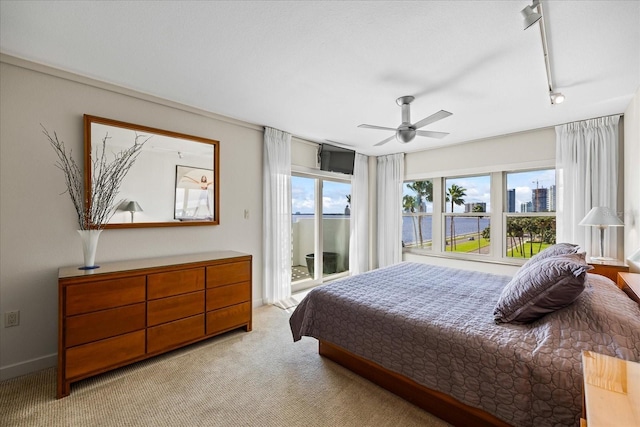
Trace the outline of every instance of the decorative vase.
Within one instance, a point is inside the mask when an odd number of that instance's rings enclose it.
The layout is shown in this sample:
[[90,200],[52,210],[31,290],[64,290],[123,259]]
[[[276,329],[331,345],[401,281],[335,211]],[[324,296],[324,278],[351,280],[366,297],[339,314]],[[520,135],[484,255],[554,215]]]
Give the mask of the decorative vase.
[[87,230],[78,230],[82,240],[84,260],[84,266],[79,269],[92,269],[99,268],[99,266],[95,264],[95,256],[97,247],[98,239],[102,230],[91,229]]

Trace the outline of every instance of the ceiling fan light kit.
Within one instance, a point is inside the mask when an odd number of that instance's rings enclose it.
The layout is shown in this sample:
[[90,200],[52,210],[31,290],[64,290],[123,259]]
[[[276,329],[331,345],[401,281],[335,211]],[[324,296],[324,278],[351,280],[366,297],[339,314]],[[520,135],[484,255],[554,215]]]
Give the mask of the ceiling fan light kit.
[[396,128],[383,127],[379,126],[362,124],[357,127],[379,130],[395,131],[394,135],[379,142],[374,146],[380,146],[390,141],[395,138],[399,143],[407,143],[413,140],[416,135],[424,137],[437,138],[442,138],[449,134],[442,132],[425,131],[417,130],[423,127],[434,122],[445,118],[453,114],[452,113],[442,110],[427,117],[413,124],[411,123],[410,114],[410,104],[416,99],[412,96],[407,95],[397,98],[396,103],[401,107],[402,123]]

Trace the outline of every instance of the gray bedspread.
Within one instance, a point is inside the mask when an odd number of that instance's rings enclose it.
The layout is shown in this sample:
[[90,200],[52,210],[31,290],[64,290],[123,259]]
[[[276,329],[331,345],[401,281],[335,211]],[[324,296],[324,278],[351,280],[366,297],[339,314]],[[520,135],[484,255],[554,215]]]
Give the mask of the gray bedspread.
[[640,307],[632,301],[607,278],[589,274],[586,289],[573,304],[527,325],[494,324],[493,310],[502,289],[511,277],[412,263],[402,263],[393,266],[346,278],[312,290],[291,315],[290,324],[295,341],[307,336],[328,341],[432,389],[445,393],[470,406],[482,409],[515,426],[578,425],[582,406],[581,393],[582,383],[581,350],[590,350],[632,361],[640,362]]

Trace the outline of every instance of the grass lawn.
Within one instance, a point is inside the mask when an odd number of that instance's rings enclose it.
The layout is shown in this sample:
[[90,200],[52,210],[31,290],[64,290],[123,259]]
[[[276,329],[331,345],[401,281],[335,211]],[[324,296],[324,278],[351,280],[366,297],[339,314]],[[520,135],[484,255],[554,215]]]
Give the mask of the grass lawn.
[[512,249],[507,250],[507,257],[522,258],[529,258],[532,256],[531,253],[534,255],[552,245],[544,243],[541,245],[535,241],[531,246],[530,242],[525,242],[523,246],[524,246],[524,255],[519,251]]
[[[471,241],[467,240],[459,242],[456,242],[456,246],[453,252],[470,252],[477,251],[480,246],[480,248],[484,247],[489,246],[490,243],[488,239],[482,238],[478,241],[477,239]],[[452,251],[450,246],[446,246],[446,251]]]

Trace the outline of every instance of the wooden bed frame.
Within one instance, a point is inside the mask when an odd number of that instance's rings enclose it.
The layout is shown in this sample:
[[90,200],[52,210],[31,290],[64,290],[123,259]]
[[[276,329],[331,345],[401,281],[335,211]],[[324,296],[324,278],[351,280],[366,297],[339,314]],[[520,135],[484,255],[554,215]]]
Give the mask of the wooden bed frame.
[[[324,340],[319,340],[319,354],[333,361],[389,391],[399,396],[443,420],[456,426],[473,427],[510,427],[511,425],[483,410],[469,406],[444,393],[430,389],[407,377],[389,370],[373,362],[356,355],[336,345]],[[618,287],[623,288],[621,284],[617,283]]]
[[445,421],[457,426],[474,427],[511,427],[509,424],[486,412],[462,403],[448,395],[428,388],[404,376],[389,370],[375,363],[365,359],[327,341],[319,340],[319,354],[337,363],[372,382],[410,402]]

